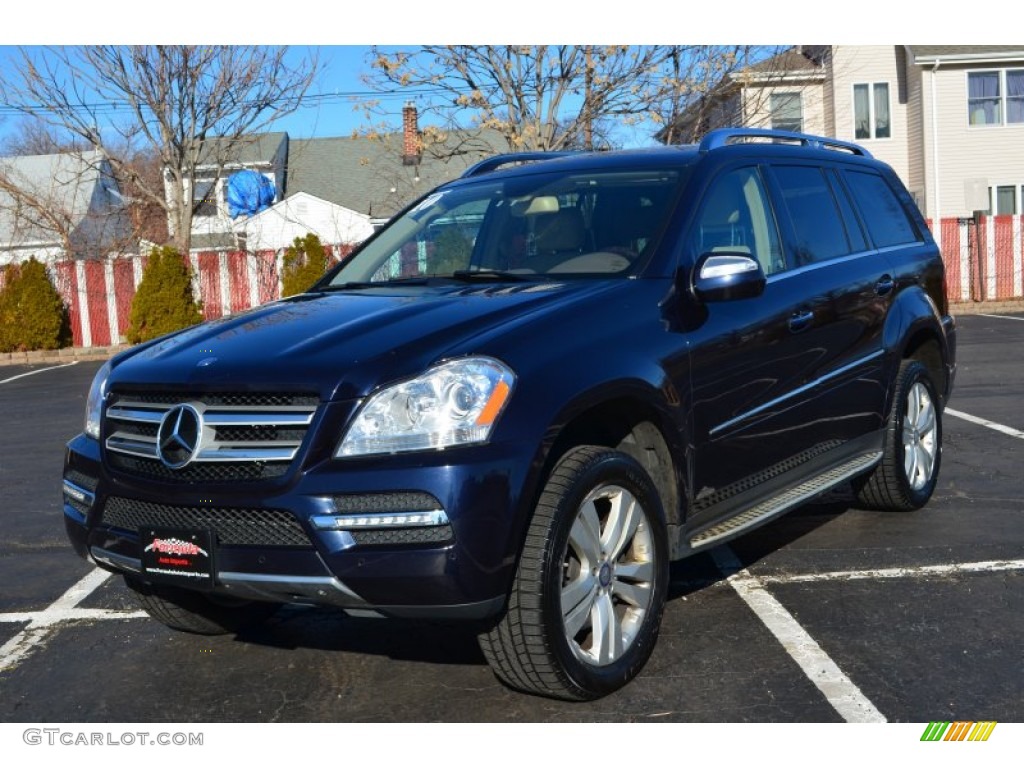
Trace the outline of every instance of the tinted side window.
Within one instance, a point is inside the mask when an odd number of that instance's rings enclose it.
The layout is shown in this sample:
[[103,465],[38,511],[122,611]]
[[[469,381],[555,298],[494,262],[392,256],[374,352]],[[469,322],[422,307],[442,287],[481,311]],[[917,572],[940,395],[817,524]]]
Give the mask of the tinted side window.
[[743,168],[728,172],[714,180],[705,197],[705,202],[697,223],[696,236],[696,249],[698,253],[731,251],[751,254],[758,260],[765,274],[769,275],[785,269],[775,218],[769,204],[763,183],[756,168]]
[[849,187],[855,201],[862,214],[870,235],[876,247],[884,247],[911,243],[919,241],[917,233],[895,193],[886,181],[879,174],[857,171],[845,171],[843,175]]
[[846,190],[836,177],[832,171],[827,174],[835,194],[835,199],[841,211],[853,252],[864,251],[869,247],[863,231]]
[[851,253],[851,247],[831,189],[820,169],[806,166],[776,166],[773,171],[782,193],[795,232],[798,264],[803,265],[825,261]]

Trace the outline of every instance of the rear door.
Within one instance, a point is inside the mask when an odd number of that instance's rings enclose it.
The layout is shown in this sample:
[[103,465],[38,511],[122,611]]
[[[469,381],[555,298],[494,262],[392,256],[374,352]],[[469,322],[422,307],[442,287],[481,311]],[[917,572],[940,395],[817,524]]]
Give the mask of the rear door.
[[[721,215],[714,210],[719,194],[710,188],[697,228],[698,238],[694,253],[726,249],[708,240],[706,224],[731,220],[750,243],[768,278],[763,296],[752,299],[708,304],[705,324],[693,335],[692,360],[695,446],[692,513],[712,520],[728,513],[730,498],[742,495],[749,502],[751,491],[788,472],[813,471],[814,462],[881,428],[884,399],[881,328],[892,287],[888,262],[870,247],[843,189],[838,188],[833,170],[813,164],[767,165],[756,170],[765,195],[763,219],[770,221],[778,240],[758,238],[755,227],[743,234],[745,221],[756,222],[747,181],[742,196],[748,210]],[[724,188],[733,182],[725,174],[716,182]]]

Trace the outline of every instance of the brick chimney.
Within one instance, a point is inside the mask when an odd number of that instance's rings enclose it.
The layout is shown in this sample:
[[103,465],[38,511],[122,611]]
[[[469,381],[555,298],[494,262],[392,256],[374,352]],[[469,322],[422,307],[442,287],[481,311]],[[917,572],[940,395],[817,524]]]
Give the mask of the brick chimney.
[[403,119],[403,146],[402,159],[403,165],[418,165],[421,159],[421,141],[418,126],[418,116],[415,104],[410,101],[404,105],[402,113]]

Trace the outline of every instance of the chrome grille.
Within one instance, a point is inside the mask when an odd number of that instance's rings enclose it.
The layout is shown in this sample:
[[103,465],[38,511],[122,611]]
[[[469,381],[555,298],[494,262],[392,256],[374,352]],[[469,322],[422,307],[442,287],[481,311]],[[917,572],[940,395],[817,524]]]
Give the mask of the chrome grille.
[[[316,395],[276,393],[211,393],[207,394],[132,392],[113,393],[105,413],[105,445],[111,467],[122,472],[170,482],[194,483],[268,480],[283,475],[294,459],[307,433],[319,403]],[[175,407],[186,403],[202,416],[200,446],[187,466],[172,469],[160,459],[157,434],[164,416]]]

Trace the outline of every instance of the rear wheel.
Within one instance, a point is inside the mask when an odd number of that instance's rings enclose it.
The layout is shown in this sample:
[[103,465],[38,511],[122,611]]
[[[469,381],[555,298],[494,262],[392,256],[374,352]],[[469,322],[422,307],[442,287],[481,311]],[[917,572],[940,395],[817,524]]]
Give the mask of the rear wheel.
[[142,609],[155,619],[173,629],[203,635],[213,635],[234,633],[263,622],[276,612],[279,606],[275,603],[243,600],[206,594],[169,586],[148,584],[126,576],[125,582]]
[[663,514],[656,489],[644,469],[631,456],[602,447],[580,447],[569,452],[555,467],[540,498],[526,540],[506,613],[496,627],[480,636],[481,648],[498,677],[513,688],[546,696],[574,700],[594,699],[620,688],[637,675],[649,657],[657,637],[668,581],[668,555]]
[[936,485],[941,462],[942,430],[940,400],[928,370],[920,361],[904,360],[900,368],[886,431],[883,459],[858,487],[858,500],[865,506],[876,509],[907,511],[921,508],[930,498]]

